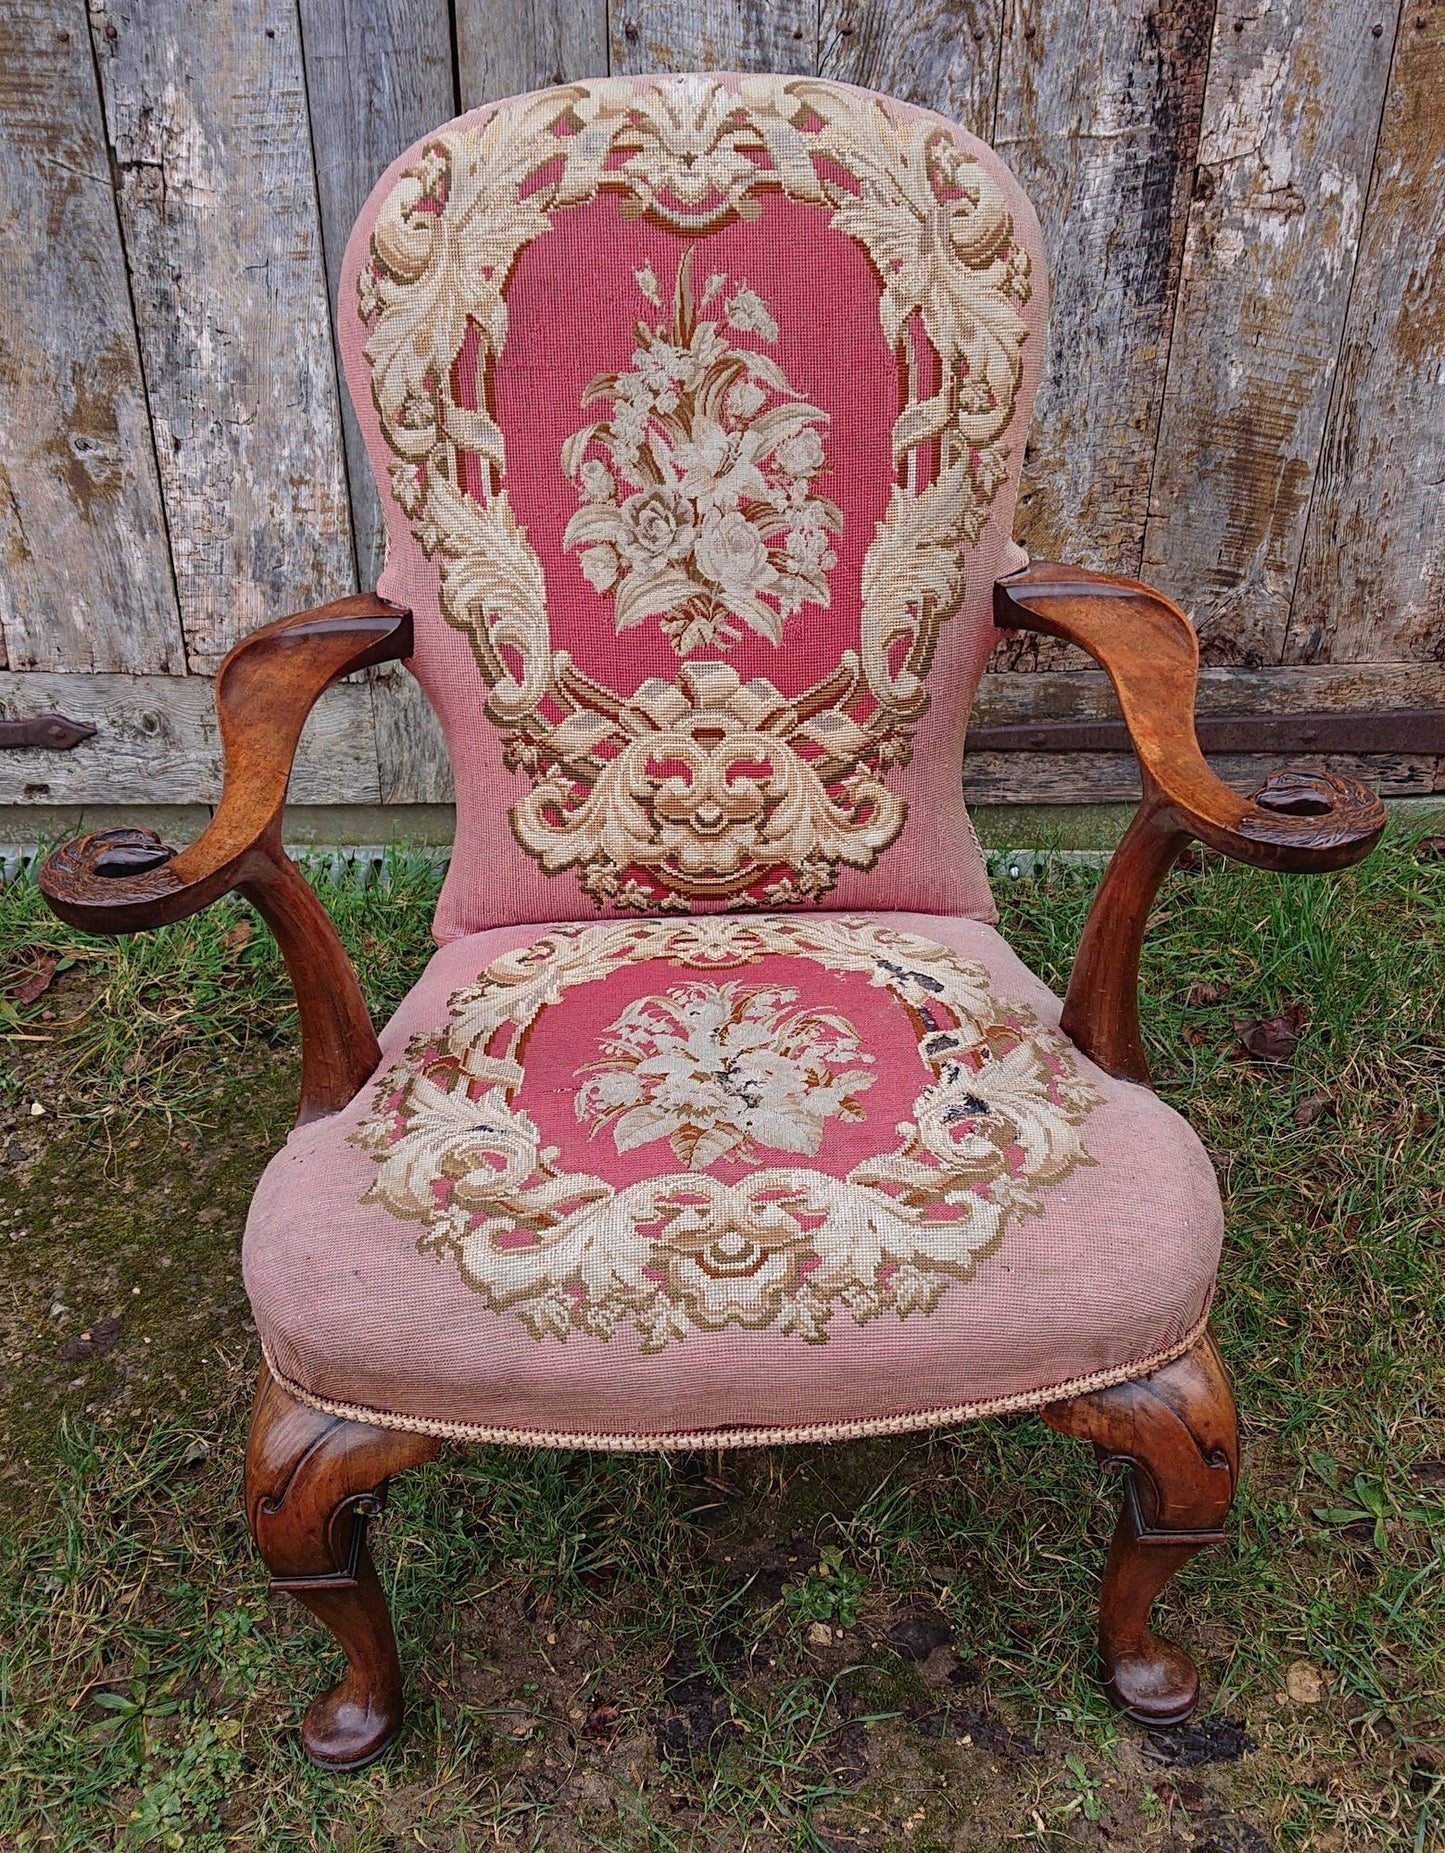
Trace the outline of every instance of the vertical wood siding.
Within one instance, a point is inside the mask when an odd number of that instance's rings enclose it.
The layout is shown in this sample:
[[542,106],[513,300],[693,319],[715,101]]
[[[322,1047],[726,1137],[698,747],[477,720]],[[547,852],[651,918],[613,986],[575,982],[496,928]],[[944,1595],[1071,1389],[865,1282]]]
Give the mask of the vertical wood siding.
[[[145,771],[141,737],[110,760],[112,800],[185,801],[214,782],[214,743],[193,713],[222,651],[254,624],[376,579],[383,554],[379,507],[335,363],[335,287],[349,226],[377,175],[407,143],[452,113],[526,88],[604,73],[710,68],[818,73],[936,108],[997,145],[1036,202],[1050,256],[1054,305],[1047,367],[1027,451],[1019,534],[1035,551],[1147,576],[1182,601],[1201,627],[1214,709],[1390,706],[1408,687],[1439,693],[1445,624],[1445,0],[731,0],[88,0],[11,0],[0,78],[0,252],[9,284],[0,345],[0,712],[93,708],[118,741],[125,676],[169,727],[164,679],[190,676],[163,754]],[[419,804],[450,796],[449,772],[428,709],[403,675],[340,691],[307,754],[308,793]],[[1108,691],[1072,654],[1050,645],[1000,652],[981,699],[994,716],[1106,713]],[[1128,787],[1128,766],[1000,755],[970,780],[988,798],[1088,799]],[[0,804],[40,789],[54,803],[92,793],[107,767],[99,741],[81,756],[0,754]],[[1433,760],[1375,766],[1388,790],[1445,787]],[[332,779],[318,768],[345,731]]]
[[83,0],[21,0],[6,11],[8,49],[0,65],[0,261],[6,281],[4,314],[0,316],[0,614],[0,657],[16,669],[184,672],[185,662],[159,485]]

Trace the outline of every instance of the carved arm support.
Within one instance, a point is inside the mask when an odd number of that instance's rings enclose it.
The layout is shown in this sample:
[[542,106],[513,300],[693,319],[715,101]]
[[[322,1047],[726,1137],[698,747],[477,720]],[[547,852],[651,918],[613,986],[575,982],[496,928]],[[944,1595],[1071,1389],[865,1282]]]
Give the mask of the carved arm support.
[[1062,1028],[1079,1047],[1110,1073],[1148,1085],[1149,1077],[1138,1019],[1138,970],[1144,929],[1159,885],[1192,837],[1248,864],[1287,871],[1320,871],[1343,867],[1362,859],[1379,839],[1387,817],[1380,799],[1356,780],[1325,771],[1289,770],[1274,774],[1252,795],[1244,799],[1215,775],[1201,753],[1193,727],[1199,645],[1186,615],[1162,594],[1140,582],[1040,560],[995,584],[994,613],[998,628],[1056,635],[1087,650],[1109,674],[1141,766],[1142,796],[1138,811],[1109,864],[1086,921],[1066,995]]
[[354,971],[326,911],[281,845],[281,818],[295,750],[310,709],[329,683],[355,670],[411,653],[411,614],[371,594],[362,593],[281,619],[243,639],[225,658],[214,682],[224,767],[222,798],[206,831],[178,853],[148,830],[108,830],[81,837],[57,849],[40,871],[39,884],[51,908],[66,922],[95,934],[130,933],[180,921],[233,889],[257,907],[279,943],[296,991],[302,1036],[303,1070],[299,1124],[336,1110],[352,1098],[379,1061],[377,1042]]

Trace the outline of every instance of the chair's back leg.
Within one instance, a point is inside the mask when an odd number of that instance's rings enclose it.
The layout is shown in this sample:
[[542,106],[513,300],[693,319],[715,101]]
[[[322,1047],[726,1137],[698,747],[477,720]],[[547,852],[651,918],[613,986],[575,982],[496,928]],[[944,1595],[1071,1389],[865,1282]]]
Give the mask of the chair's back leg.
[[246,1509],[253,1539],[272,1574],[271,1588],[293,1595],[330,1629],[348,1655],[347,1676],[310,1704],[302,1729],[303,1747],[315,1763],[334,1769],[358,1768],[382,1753],[399,1731],[403,1710],[399,1661],[386,1601],[366,1546],[366,1521],[380,1509],[390,1474],[434,1456],[439,1444],[431,1437],[352,1422],[302,1406],[286,1394],[264,1366],[251,1421],[246,1463]]
[[1091,1442],[1108,1461],[1125,1469],[1125,1495],[1108,1556],[1101,1593],[1100,1648],[1108,1694],[1129,1716],[1154,1725],[1177,1723],[1190,1714],[1198,1700],[1199,1678],[1190,1656],[1148,1630],[1149,1609],[1171,1576],[1207,1544],[1219,1542],[1238,1476],[1238,1434],[1234,1401],[1225,1367],[1212,1337],[1206,1332],[1193,1348],[1153,1374],[1042,1409],[1043,1418],[1060,1431]]

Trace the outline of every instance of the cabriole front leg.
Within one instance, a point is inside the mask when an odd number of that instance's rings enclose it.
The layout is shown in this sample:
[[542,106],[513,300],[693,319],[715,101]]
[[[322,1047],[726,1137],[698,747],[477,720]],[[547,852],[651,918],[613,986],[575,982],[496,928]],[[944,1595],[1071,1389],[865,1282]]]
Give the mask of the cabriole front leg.
[[1191,1350],[1153,1374],[1043,1409],[1040,1414],[1056,1429],[1089,1442],[1124,1473],[1124,1499],[1105,1568],[1100,1605],[1100,1649],[1107,1693],[1126,1715],[1153,1726],[1178,1724],[1192,1712],[1199,1698],[1199,1673],[1185,1651],[1150,1632],[1149,1609],[1170,1578],[1206,1545],[1223,1541],[1223,1528],[1238,1478],[1238,1434],[1234,1402],[1226,1370],[1212,1336],[1206,1332]]
[[434,1456],[439,1444],[434,1438],[360,1424],[310,1409],[289,1397],[264,1366],[251,1421],[246,1464],[246,1509],[253,1539],[272,1574],[271,1588],[294,1596],[328,1627],[346,1653],[348,1665],[344,1679],[310,1704],[301,1735],[307,1755],[320,1766],[339,1770],[359,1768],[378,1757],[398,1735],[403,1713],[400,1667],[388,1607],[364,1539],[367,1523],[381,1508],[389,1475]]

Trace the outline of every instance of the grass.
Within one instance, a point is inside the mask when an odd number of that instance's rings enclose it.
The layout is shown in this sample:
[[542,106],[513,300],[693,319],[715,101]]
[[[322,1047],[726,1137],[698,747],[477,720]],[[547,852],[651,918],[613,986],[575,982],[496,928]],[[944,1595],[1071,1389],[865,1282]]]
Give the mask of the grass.
[[[1170,1586],[1163,1622],[1199,1656],[1211,1698],[1205,1731],[1152,1745],[1099,1699],[1090,1658],[1094,1589],[1114,1496],[1084,1452],[1026,1418],[852,1446],[658,1458],[458,1449],[396,1483],[378,1543],[407,1666],[412,1719],[396,1755],[349,1780],[313,1771],[295,1751],[293,1724],[335,1661],[329,1641],[290,1604],[269,1601],[239,1513],[238,1476],[256,1350],[234,1262],[249,1189],[286,1127],[296,1080],[292,1008],[270,939],[239,903],[140,941],[90,943],[52,920],[27,885],[0,892],[0,1250],[6,1255],[0,1537],[0,1848],[245,1849],[791,1849],[1119,1848],[1202,1853],[1445,1847],[1445,1286],[1442,1282],[1445,871],[1405,830],[1362,869],[1319,880],[1267,877],[1205,859],[1165,884],[1146,958],[1147,1019],[1159,1087],[1199,1129],[1220,1170],[1230,1221],[1217,1324],[1245,1414],[1246,1474],[1228,1548],[1204,1554]],[[398,857],[382,889],[321,884],[381,1013],[393,1007],[423,962],[436,871]],[[1061,984],[1097,876],[1063,868],[1004,894],[1008,938],[1052,983]],[[1275,1064],[1239,1059],[1239,1027],[1300,1005],[1298,1047]],[[80,1333],[119,1314],[119,1340],[103,1356],[61,1359]],[[13,991],[51,958],[72,962],[29,1004]]]

